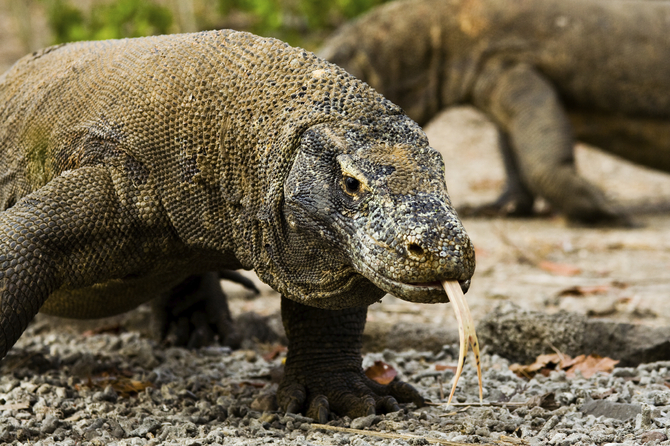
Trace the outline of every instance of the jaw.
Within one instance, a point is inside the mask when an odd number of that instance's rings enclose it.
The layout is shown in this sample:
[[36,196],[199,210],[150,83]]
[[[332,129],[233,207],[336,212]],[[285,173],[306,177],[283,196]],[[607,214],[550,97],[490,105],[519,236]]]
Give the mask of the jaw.
[[386,277],[379,273],[369,266],[364,263],[360,263],[357,268],[361,274],[365,276],[378,287],[384,291],[406,301],[418,303],[443,303],[450,302],[441,284],[441,280],[458,280],[464,293],[467,292],[470,285],[470,280],[460,280],[449,277],[445,277],[431,282],[409,283],[399,281]]

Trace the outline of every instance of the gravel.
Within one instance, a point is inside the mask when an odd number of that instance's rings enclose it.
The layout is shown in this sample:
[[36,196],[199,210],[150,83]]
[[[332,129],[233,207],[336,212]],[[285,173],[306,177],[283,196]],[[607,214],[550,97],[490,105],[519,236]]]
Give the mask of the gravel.
[[[649,363],[633,368],[615,368],[612,374],[599,374],[589,378],[568,378],[564,372],[552,372],[549,377],[519,378],[508,370],[509,361],[485,351],[482,356],[485,402],[509,404],[479,407],[476,370],[469,363],[458,385],[455,408],[440,405],[417,408],[410,404],[398,412],[354,419],[334,417],[327,430],[316,428],[311,418],[278,412],[273,395],[283,355],[270,360],[261,356],[272,348],[261,344],[254,350],[232,351],[225,347],[213,346],[196,350],[166,348],[135,332],[84,335],[33,324],[3,362],[0,380],[0,444],[62,445],[355,445],[418,445],[438,441],[487,444],[575,445],[598,444],[670,444],[670,362]],[[458,345],[446,345],[439,353],[389,350],[364,356],[364,367],[381,359],[398,370],[400,378],[413,384],[435,403],[449,393],[453,371],[437,366],[454,365]],[[368,430],[369,434],[335,431],[339,428]],[[406,438],[379,438],[375,433],[387,433]]]

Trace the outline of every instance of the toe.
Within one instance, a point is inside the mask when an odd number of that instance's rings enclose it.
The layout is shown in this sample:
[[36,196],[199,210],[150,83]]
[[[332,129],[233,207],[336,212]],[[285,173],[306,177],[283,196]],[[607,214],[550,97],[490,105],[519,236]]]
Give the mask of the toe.
[[404,382],[395,380],[388,384],[388,393],[401,403],[414,403],[417,407],[421,407],[425,405],[425,400],[415,388]]
[[328,418],[330,413],[330,408],[327,397],[323,395],[318,395],[313,399],[307,412],[307,416],[315,420],[319,423],[324,424],[328,422]]
[[377,401],[376,408],[376,412],[381,414],[382,413],[387,413],[399,411],[400,409],[399,405],[396,399],[392,396],[388,396],[381,398]]
[[277,400],[280,407],[287,413],[300,413],[304,406],[306,399],[306,391],[304,387],[296,382],[285,387],[280,387],[277,394]]

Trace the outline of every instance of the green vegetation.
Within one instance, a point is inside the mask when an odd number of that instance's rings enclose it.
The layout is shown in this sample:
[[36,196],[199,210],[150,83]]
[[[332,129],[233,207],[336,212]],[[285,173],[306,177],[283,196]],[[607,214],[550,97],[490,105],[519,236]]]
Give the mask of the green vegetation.
[[246,13],[249,19],[247,29],[257,34],[277,37],[294,45],[308,46],[322,38],[342,23],[388,0],[219,0],[219,11],[224,18],[234,13]]
[[90,9],[81,8],[82,2],[75,0],[40,0],[47,7],[47,16],[56,43],[79,40],[91,40],[140,36],[180,31],[180,25],[183,21],[179,11],[188,11],[188,18],[200,29],[229,28],[251,31],[257,34],[276,37],[293,44],[313,49],[334,29],[346,21],[387,0],[161,0],[93,0]]
[[169,32],[172,22],[172,14],[169,9],[146,0],[118,0],[98,4],[87,13],[73,5],[69,0],[44,0],[47,6],[48,20],[54,36],[55,43],[82,40],[97,40],[130,37],[136,37]]

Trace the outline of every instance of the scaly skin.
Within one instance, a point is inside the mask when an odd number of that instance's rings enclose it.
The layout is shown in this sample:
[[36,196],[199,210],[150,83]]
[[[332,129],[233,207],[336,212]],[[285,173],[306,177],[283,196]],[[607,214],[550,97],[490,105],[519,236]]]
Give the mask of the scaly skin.
[[[419,394],[407,384],[370,385],[360,366],[360,342],[367,306],[387,292],[414,302],[446,302],[439,280],[459,280],[466,289],[474,269],[474,250],[448,199],[441,156],[429,146],[424,132],[395,105],[336,66],[276,40],[230,31],[221,31],[114,41],[79,43],[50,48],[26,57],[0,78],[0,256],[0,354],[4,356],[38,310],[67,317],[101,317],[128,310],[153,297],[166,296],[172,302],[206,293],[215,279],[209,271],[253,268],[261,279],[279,291],[290,348],[278,399],[285,410],[304,410],[324,421],[332,410],[344,416],[395,409],[398,401],[423,402]],[[211,311],[196,305],[200,319]],[[228,315],[222,311],[218,320],[225,322]]]
[[319,54],[363,80],[405,110],[411,118],[423,125],[445,107],[469,103],[483,112],[498,126],[508,179],[507,190],[495,204],[485,209],[515,215],[532,214],[534,197],[541,196],[572,220],[583,223],[629,225],[629,217],[608,200],[603,193],[576,173],[573,154],[574,137],[644,166],[670,172],[670,32],[670,5],[666,2],[648,2],[581,0],[402,0],[381,6],[337,31],[325,44]]

